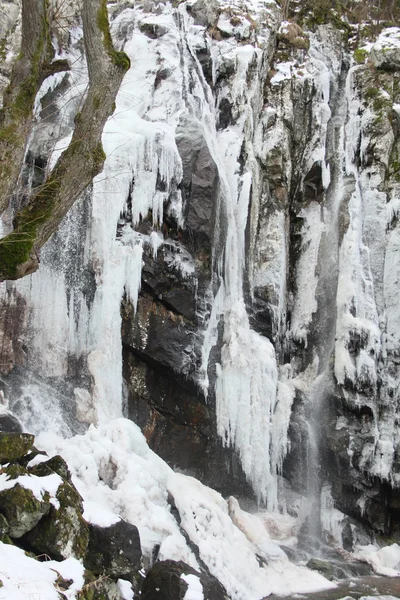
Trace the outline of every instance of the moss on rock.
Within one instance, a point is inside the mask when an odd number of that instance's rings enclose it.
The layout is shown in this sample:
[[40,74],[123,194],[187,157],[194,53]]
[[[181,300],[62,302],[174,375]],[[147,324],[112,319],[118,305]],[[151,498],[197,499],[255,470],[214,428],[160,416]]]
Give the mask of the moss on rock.
[[22,433],[0,432],[0,464],[4,464],[14,460],[17,460],[23,457],[26,453],[30,451],[34,442],[34,436],[26,433]]
[[67,464],[61,456],[57,455],[44,462],[40,463],[29,469],[30,473],[40,477],[47,476],[55,473],[55,474],[59,475],[62,479],[68,482],[71,482],[71,475]]
[[0,491],[0,511],[8,521],[8,534],[13,538],[19,538],[34,528],[44,515],[48,513],[50,509],[49,495],[46,491],[41,501],[36,498],[31,490],[25,488],[17,482],[12,488]]
[[84,558],[87,550],[89,539],[89,530],[87,522],[82,518],[83,506],[81,497],[73,485],[66,481],[59,487],[56,497],[59,502],[59,509],[52,506],[48,514],[42,520],[39,525],[32,530],[26,537],[26,541],[39,552],[47,554],[58,561],[72,556],[78,559]]

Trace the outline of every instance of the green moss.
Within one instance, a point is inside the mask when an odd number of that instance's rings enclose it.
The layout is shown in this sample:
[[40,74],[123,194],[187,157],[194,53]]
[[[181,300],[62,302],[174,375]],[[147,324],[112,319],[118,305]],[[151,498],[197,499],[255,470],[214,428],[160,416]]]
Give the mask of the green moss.
[[99,109],[101,104],[101,100],[99,95],[95,95],[93,99],[93,107],[97,110]]
[[41,501],[37,500],[32,491],[23,487],[17,482],[12,488],[0,491],[0,509],[2,513],[6,518],[8,522],[8,534],[14,538],[18,538],[32,530],[40,520],[50,509],[49,499],[49,495],[46,491]]
[[364,64],[366,59],[368,55],[368,51],[364,49],[360,48],[357,48],[354,53],[353,57],[357,64]]
[[6,469],[7,478],[10,480],[15,479],[17,479],[19,476],[28,474],[26,469],[22,466],[18,464],[10,464]]
[[82,499],[76,489],[73,485],[65,481],[58,489],[56,496],[61,506],[57,509],[51,506],[49,513],[43,518],[38,526],[28,534],[27,539],[33,548],[42,553],[46,553],[57,560],[61,560],[67,557],[72,551],[72,555],[79,559],[83,559],[86,553],[89,540],[89,528],[82,516],[83,510]]
[[97,577],[89,570],[85,570],[84,577],[85,583],[81,591],[77,595],[77,600],[108,600],[109,596],[104,586],[104,582],[105,578],[101,578]]
[[99,28],[103,34],[103,42],[106,50],[115,66],[124,71],[127,71],[130,67],[130,60],[125,52],[117,51],[114,49],[110,32],[109,26],[107,6],[107,0],[101,0],[99,9],[97,15],[97,23]]
[[393,149],[389,161],[389,177],[392,177],[396,182],[400,183],[400,147],[396,144]]
[[59,190],[61,183],[61,177],[55,173],[42,185],[39,191],[33,198],[30,203],[15,216],[14,223],[14,230],[9,234],[0,240],[0,275],[2,279],[15,279],[18,275],[18,267],[27,262],[30,258],[39,227],[49,220],[52,214],[55,202],[55,196]]
[[75,115],[74,120],[75,125],[79,123],[81,123],[82,119],[82,114],[83,113],[79,112]]
[[0,464],[4,464],[14,460],[20,459],[22,457],[31,450],[34,442],[34,436],[30,434],[14,433],[0,432]]
[[103,164],[106,158],[106,154],[105,153],[101,142],[99,142],[96,146],[93,151],[93,157],[95,165],[95,167],[99,167],[98,166]]
[[11,539],[7,534],[0,534],[0,542],[2,542],[4,544],[10,545],[14,545],[14,543]]

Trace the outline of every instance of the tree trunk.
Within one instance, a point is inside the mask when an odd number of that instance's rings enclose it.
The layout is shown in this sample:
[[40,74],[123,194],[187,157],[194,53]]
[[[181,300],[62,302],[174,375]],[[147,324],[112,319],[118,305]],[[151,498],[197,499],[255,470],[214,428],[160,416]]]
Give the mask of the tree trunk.
[[[41,247],[57,229],[63,218],[80,195],[102,169],[105,157],[101,142],[101,137],[105,122],[114,110],[114,101],[124,75],[130,65],[129,58],[122,52],[117,52],[113,47],[109,30],[106,0],[83,0],[82,16],[84,33],[84,42],[89,74],[89,83],[87,96],[80,113],[76,115],[74,133],[70,144],[60,157],[46,181],[30,199],[26,207],[17,214],[14,220],[14,231],[0,240],[0,280],[17,279],[35,271],[39,264],[39,252]],[[29,4],[32,0],[24,0],[24,4]]]
[[26,144],[32,125],[32,116],[35,97],[44,79],[50,74],[68,68],[66,61],[57,61],[51,63],[54,56],[47,13],[47,0],[24,0],[22,6],[22,39],[20,56],[13,68],[10,83],[5,91],[4,96],[3,108],[0,112],[0,213],[7,208],[12,193],[15,188],[24,156]]

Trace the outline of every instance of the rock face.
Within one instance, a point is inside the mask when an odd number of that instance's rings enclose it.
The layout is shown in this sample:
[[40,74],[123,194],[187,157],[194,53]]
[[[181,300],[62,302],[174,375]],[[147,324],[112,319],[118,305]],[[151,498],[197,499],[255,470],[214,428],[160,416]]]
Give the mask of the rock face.
[[[140,85],[133,85],[134,70],[130,71],[104,133],[107,158],[102,176],[96,179],[42,251],[41,268],[27,283],[1,286],[0,368],[9,408],[34,432],[49,428],[65,436],[82,431],[90,424],[127,416],[139,424],[150,446],[172,466],[192,474],[226,494],[256,496],[276,509],[277,472],[282,474],[295,491],[319,498],[322,486],[329,484],[336,506],[350,517],[385,535],[399,536],[400,499],[399,376],[400,323],[398,305],[399,260],[400,122],[399,28],[389,27],[352,57],[355,43],[343,22],[322,23],[317,8],[311,15],[308,4],[288,22],[275,4],[231,6],[208,0],[199,0],[191,5],[110,5],[115,42],[147,67]],[[22,174],[23,186],[36,185],[51,163],[54,146],[71,134],[87,80],[80,40],[65,41],[72,71],[43,92],[38,102],[38,116]],[[89,530],[82,517],[82,504],[64,466],[49,463],[31,472],[44,477],[56,471],[63,481],[55,497],[61,508],[51,505],[36,526],[42,530],[26,532],[32,545],[59,558],[74,554],[82,559],[102,531]],[[105,568],[114,574],[113,529],[108,553],[89,566],[95,575]],[[19,459],[29,448],[25,449],[0,455],[2,462]],[[16,205],[24,204],[24,190],[17,190]],[[44,289],[50,301],[43,307]],[[61,528],[70,533],[63,541]]]

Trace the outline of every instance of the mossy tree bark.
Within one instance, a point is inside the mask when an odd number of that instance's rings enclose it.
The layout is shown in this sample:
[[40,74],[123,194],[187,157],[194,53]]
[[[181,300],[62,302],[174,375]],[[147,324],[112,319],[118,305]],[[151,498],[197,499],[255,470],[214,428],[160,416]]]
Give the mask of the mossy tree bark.
[[[122,52],[117,52],[113,47],[109,30],[106,0],[83,0],[82,15],[85,49],[89,75],[89,84],[86,98],[81,111],[75,118],[75,127],[71,143],[60,157],[51,173],[29,200],[27,206],[15,215],[13,232],[0,240],[0,280],[17,279],[35,271],[39,264],[39,251],[42,246],[57,229],[63,218],[80,195],[102,169],[105,158],[101,142],[101,137],[105,122],[114,110],[115,98],[123,77],[130,65],[129,58]],[[40,40],[33,53],[39,53]],[[24,4],[30,4],[31,0],[24,0]],[[47,61],[42,61],[41,65],[45,66]]]
[[52,47],[46,0],[29,0],[22,3],[22,35],[21,52],[14,66],[10,83],[4,94],[3,108],[0,112],[0,213],[6,208],[12,191],[16,184],[24,154],[26,144],[32,124],[32,115],[35,97],[44,79],[52,73],[68,68],[66,61],[53,61],[54,51]]

